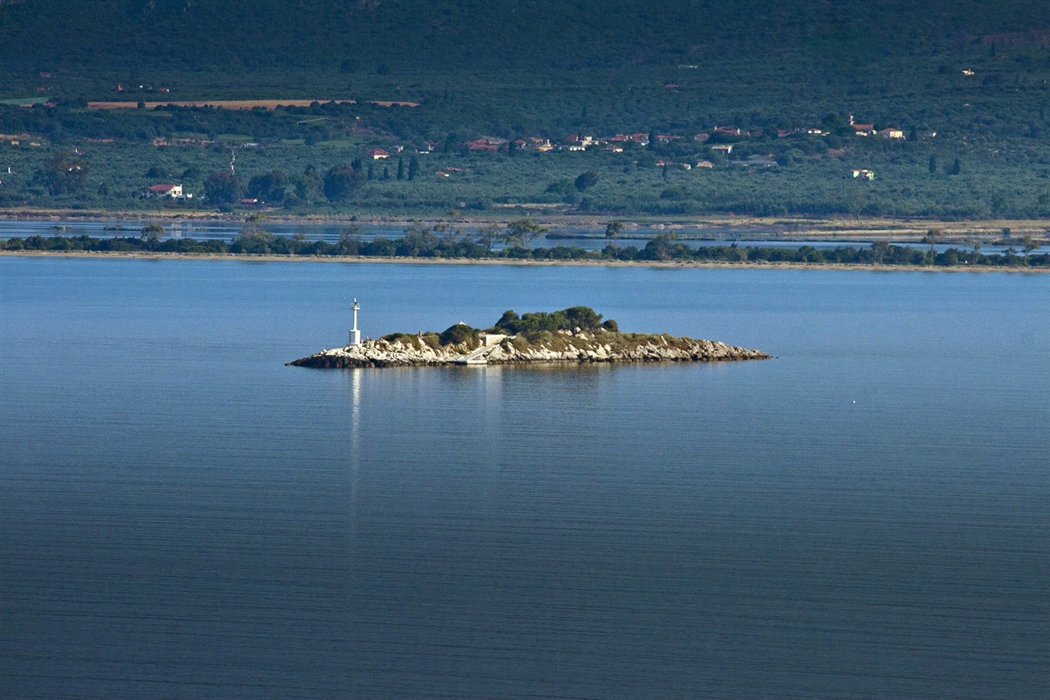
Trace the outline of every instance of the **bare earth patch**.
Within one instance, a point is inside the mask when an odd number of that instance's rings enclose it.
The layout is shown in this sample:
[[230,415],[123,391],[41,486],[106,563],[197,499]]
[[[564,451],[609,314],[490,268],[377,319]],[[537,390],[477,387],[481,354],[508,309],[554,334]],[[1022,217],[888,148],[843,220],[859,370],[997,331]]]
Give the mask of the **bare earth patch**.
[[[209,107],[236,110],[248,110],[260,107],[270,110],[275,109],[279,106],[309,107],[313,103],[357,104],[355,100],[327,100],[294,99],[290,100],[216,100],[145,102],[145,108],[152,109],[161,106],[194,107]],[[87,103],[88,108],[101,110],[134,108],[138,107],[138,102],[116,101],[96,101]],[[393,106],[416,107],[418,103],[402,101],[370,101],[371,104],[387,107]]]

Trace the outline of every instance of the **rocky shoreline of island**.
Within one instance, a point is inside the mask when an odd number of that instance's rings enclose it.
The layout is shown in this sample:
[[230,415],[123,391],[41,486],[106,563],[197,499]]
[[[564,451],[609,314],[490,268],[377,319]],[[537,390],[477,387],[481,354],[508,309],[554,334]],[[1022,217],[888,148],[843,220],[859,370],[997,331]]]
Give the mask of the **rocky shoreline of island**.
[[715,341],[672,336],[667,334],[622,333],[614,321],[601,321],[601,316],[586,307],[572,307],[561,311],[549,313],[539,312],[519,316],[513,311],[507,311],[494,327],[482,330],[459,323],[440,333],[394,334],[378,339],[368,339],[342,347],[329,349],[286,363],[290,366],[317,368],[363,368],[473,365],[507,365],[559,363],[719,362],[770,359],[768,353]]

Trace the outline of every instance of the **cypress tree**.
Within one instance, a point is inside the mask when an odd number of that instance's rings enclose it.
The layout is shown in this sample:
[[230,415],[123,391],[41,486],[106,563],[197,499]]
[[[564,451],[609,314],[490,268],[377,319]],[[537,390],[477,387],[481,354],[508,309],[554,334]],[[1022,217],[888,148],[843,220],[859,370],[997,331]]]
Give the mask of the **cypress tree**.
[[404,171],[404,167],[403,158],[399,158],[397,171],[396,178],[398,181],[402,181],[405,175]]

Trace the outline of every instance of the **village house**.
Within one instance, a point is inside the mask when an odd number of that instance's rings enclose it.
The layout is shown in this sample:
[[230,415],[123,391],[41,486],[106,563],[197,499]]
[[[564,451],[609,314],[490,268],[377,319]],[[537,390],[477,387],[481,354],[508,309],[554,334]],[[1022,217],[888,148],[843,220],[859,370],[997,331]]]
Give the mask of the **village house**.
[[852,177],[855,179],[865,179],[870,181],[875,179],[874,173],[872,170],[864,169],[852,169]]
[[863,124],[855,123],[852,113],[849,117],[849,123],[855,134],[859,136],[866,136],[873,135],[875,132],[874,124]]
[[566,138],[563,143],[565,143],[570,151],[584,150],[588,147],[599,144],[599,141],[592,136],[578,135],[573,135]]
[[465,144],[469,151],[497,151],[505,141],[503,139],[489,138],[482,138],[471,141],[467,141]]
[[880,137],[892,139],[904,139],[905,136],[902,130],[895,128],[885,128],[877,132]]
[[378,148],[374,148],[366,152],[365,156],[374,160],[378,160],[382,159],[389,158],[390,154],[386,150]]
[[720,152],[725,155],[729,155],[732,151],[733,147],[733,144],[718,144],[711,146],[711,150],[716,152]]
[[183,197],[183,186],[180,184],[158,184],[149,187],[147,191],[147,196],[161,198],[168,197],[174,199]]

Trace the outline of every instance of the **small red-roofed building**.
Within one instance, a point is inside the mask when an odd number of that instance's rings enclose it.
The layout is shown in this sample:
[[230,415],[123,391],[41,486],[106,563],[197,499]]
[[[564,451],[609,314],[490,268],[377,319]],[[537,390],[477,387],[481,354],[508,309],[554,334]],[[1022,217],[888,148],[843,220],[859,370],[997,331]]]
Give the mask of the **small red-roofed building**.
[[180,184],[158,184],[149,187],[147,191],[147,196],[158,197],[163,197],[178,198],[183,196],[183,186]]

